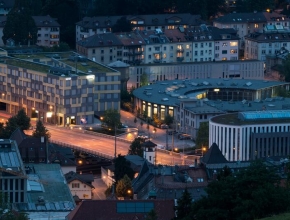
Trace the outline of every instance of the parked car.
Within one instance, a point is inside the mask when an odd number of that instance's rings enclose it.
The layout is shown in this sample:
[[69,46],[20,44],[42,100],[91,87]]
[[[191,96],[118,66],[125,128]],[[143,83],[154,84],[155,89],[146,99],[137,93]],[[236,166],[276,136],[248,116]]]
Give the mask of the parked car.
[[168,125],[164,124],[161,124],[160,127],[162,129],[168,129]]
[[180,140],[187,140],[191,139],[191,136],[187,134],[183,134],[178,137]]

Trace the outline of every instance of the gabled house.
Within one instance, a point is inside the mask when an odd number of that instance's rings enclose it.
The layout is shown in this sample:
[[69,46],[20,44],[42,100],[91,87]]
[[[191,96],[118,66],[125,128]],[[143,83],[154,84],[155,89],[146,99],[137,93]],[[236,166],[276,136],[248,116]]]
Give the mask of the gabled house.
[[69,172],[64,175],[65,177],[70,190],[73,196],[77,196],[80,199],[92,199],[92,191],[94,188],[95,187],[91,184],[94,180],[94,178],[92,174],[78,174],[72,171]]
[[26,136],[23,131],[22,132],[19,128],[13,132],[10,138],[11,140],[15,140],[18,146],[21,156],[23,162],[26,163],[47,163],[47,157],[48,153],[47,150],[48,145],[47,140],[45,137],[38,138]]
[[174,202],[173,198],[172,200],[167,199],[165,200],[103,200],[94,200],[90,201],[86,200],[82,201],[66,218],[68,220],[105,220],[111,220],[115,219],[124,220],[143,220],[147,219],[148,214],[151,210],[155,210],[159,220],[169,220],[175,218]]

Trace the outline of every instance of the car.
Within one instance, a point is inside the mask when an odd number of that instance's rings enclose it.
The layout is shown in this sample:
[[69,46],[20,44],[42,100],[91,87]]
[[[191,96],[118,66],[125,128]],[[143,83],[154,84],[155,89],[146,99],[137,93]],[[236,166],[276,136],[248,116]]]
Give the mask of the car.
[[121,128],[128,128],[128,125],[124,124],[121,124]]
[[164,124],[161,124],[160,127],[162,129],[168,129],[168,125]]
[[178,137],[180,140],[190,140],[191,138],[191,136],[187,134],[183,134]]

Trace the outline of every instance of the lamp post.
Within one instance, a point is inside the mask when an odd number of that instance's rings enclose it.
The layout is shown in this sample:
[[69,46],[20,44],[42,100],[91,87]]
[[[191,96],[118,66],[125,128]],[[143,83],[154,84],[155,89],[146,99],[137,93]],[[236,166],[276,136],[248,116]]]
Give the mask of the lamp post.
[[203,152],[206,151],[206,147],[202,147],[202,158],[203,156]]

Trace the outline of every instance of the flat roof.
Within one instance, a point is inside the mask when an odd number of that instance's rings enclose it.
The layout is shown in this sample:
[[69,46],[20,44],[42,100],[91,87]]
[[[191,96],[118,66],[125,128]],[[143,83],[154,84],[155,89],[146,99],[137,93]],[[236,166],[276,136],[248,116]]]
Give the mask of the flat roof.
[[[59,69],[55,72],[61,72],[62,70],[67,77],[66,72],[70,72],[72,74],[76,74],[75,68],[77,68],[77,75],[87,75],[108,72],[117,72],[117,71],[109,67],[99,63],[93,61],[73,52],[64,52],[60,53],[46,53],[18,54],[14,54],[9,57],[4,56],[0,58],[0,62],[10,65],[18,67],[32,70],[48,74],[52,74],[61,76],[63,75],[58,74],[54,74],[52,70]],[[55,64],[59,64],[57,68]],[[76,63],[75,59],[79,60]]]
[[207,78],[205,79],[193,79],[181,80],[159,81],[147,86],[145,86],[138,88],[133,91],[133,95],[141,100],[156,104],[171,106],[176,106],[181,100],[195,98],[195,95],[190,95],[199,92],[203,92],[209,89],[241,89],[254,91],[258,90],[277,86],[282,85],[289,85],[289,83],[277,81],[256,80],[248,79],[233,79],[229,78],[221,79],[213,79]]
[[[290,118],[276,118],[268,119],[250,120],[243,120],[239,118],[239,113],[228,113],[230,114],[225,114],[212,117],[210,120],[215,123],[229,125],[234,125],[232,126],[239,125],[248,125],[267,124],[271,124],[275,123],[280,124],[290,123]],[[259,113],[258,111],[257,113]]]

